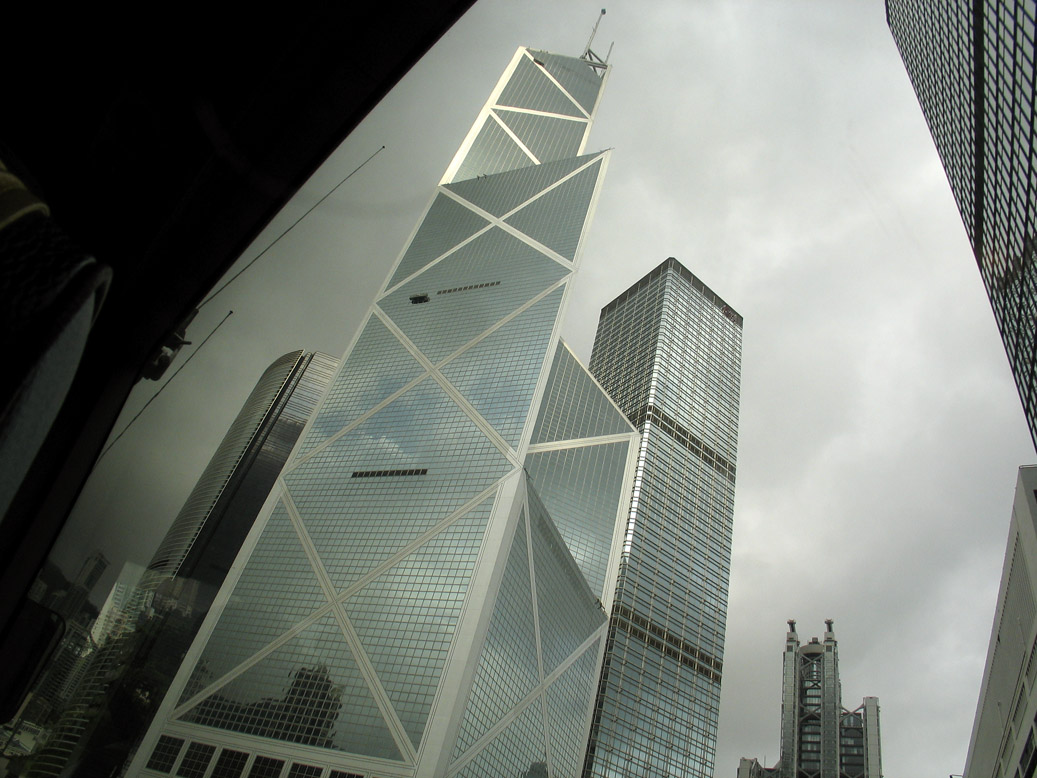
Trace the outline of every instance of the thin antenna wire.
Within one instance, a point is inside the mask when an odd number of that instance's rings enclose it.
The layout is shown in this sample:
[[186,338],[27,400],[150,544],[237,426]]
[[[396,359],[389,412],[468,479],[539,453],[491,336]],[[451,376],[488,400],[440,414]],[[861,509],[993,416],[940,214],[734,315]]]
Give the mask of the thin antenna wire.
[[208,303],[247,270],[271,248],[293,229],[342,185],[369,162],[379,153],[386,148],[383,144],[378,150],[351,172],[315,203],[279,235],[265,248],[232,277],[200,303],[197,307],[199,309]]
[[183,363],[144,405],[116,437],[105,448],[98,457],[94,465],[95,467],[105,455],[129,429],[147,408],[176,377],[179,373],[204,346],[206,343],[232,314],[233,310],[230,310],[221,321],[186,359]]

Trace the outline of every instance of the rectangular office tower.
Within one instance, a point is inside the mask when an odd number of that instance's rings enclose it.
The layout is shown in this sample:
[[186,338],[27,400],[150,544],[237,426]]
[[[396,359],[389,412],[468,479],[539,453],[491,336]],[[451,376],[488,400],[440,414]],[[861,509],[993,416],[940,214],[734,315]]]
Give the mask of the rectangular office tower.
[[508,775],[575,777],[581,766],[607,627],[606,611],[617,575],[624,517],[636,461],[638,434],[557,336],[559,325],[608,156],[583,151],[608,68],[588,52],[580,59],[520,48],[484,106],[355,337],[334,380],[292,453],[128,773],[187,778],[479,778]]
[[935,4],[927,0],[886,0],[887,19],[932,134],[968,234],[1016,382],[1033,439],[1037,444],[1037,149],[1034,144],[1036,0],[974,0]]
[[727,605],[735,484],[742,317],[675,259],[668,259],[602,310],[591,360],[591,371],[642,434],[605,659],[584,774],[588,776],[679,776],[710,778],[713,774]]
[[966,778],[1031,777],[1037,769],[1037,600],[1037,570],[1032,569],[1037,559],[1037,466],[1023,466],[1019,470],[1002,576],[995,609],[988,651],[964,773]]

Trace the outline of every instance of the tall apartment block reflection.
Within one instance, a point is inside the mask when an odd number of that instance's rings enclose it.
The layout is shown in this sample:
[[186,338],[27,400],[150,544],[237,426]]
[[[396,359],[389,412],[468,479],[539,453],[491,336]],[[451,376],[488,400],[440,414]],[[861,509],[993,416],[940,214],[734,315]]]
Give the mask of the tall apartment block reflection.
[[1037,149],[1034,144],[1035,78],[1035,20],[1037,5],[1033,0],[981,0],[934,5],[926,0],[886,0],[887,19],[926,118],[967,231],[1016,382],[1033,439],[1037,444]]
[[423,218],[397,261],[287,466],[129,771],[129,775],[228,776],[441,776],[578,776],[607,624],[603,609],[615,585],[622,525],[636,458],[637,433],[556,334],[609,154],[583,152],[608,68],[590,52],[577,59],[524,48],[517,51],[438,186]]
[[782,701],[780,762],[772,768],[764,768],[757,759],[741,758],[737,778],[882,778],[878,698],[866,696],[859,707],[850,712],[842,707],[838,652],[831,619],[827,620],[823,642],[815,638],[802,645],[796,630],[796,622],[790,620],[783,659]]
[[[13,773],[42,777],[73,771],[79,774],[110,774],[120,767],[145,730],[278,475],[338,363],[326,355],[297,351],[280,357],[262,375],[146,568],[127,564],[92,623],[69,613],[68,654],[75,656],[74,671],[65,671],[64,653],[59,655],[14,726],[13,742],[26,742]],[[38,593],[57,608],[75,598],[81,607],[88,601],[77,592],[93,587],[107,563],[100,554],[93,554],[68,590],[73,594],[47,597],[42,589]],[[57,674],[63,680],[58,704],[52,704]]]
[[721,684],[734,502],[742,317],[677,261],[670,257],[602,310],[591,360],[591,371],[642,433],[638,462],[604,664],[584,774],[588,776],[712,776]]
[[1034,568],[1037,557],[1037,465],[1019,468],[1002,574],[991,631],[988,651],[964,773],[969,778],[994,778],[998,776],[1032,776],[1037,768],[1037,615],[1037,578]]

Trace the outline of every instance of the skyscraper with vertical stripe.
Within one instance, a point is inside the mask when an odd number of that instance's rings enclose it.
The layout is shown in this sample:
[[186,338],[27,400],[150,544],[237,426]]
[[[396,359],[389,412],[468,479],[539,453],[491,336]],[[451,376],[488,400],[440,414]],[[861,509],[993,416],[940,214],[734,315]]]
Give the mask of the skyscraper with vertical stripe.
[[951,3],[931,3],[926,0],[886,0],[886,17],[929,127],[971,243],[973,251],[1013,373],[1033,441],[1037,444],[1037,146],[1035,142],[1037,99],[1037,70],[1034,51],[1037,38],[1037,2],[1031,0],[961,0]]
[[591,371],[642,433],[605,658],[584,774],[597,778],[626,776],[712,778],[722,674],[734,505],[742,317],[672,256],[602,309],[591,361]]
[[466,138],[348,350],[339,371],[275,487],[129,773],[190,778],[271,778],[577,776],[588,731],[619,554],[639,435],[558,337],[559,325],[609,154],[583,152],[609,67],[589,53],[579,59],[519,48]]

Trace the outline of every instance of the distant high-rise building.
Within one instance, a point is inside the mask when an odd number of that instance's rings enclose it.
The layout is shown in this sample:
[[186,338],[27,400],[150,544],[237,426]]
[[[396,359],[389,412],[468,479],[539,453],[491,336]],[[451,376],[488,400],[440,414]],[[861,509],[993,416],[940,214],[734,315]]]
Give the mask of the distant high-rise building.
[[1037,608],[1037,466],[1030,465],[1019,469],[1006,551],[991,632],[989,646],[964,773],[966,778],[1031,777],[1037,768]]
[[130,769],[128,775],[231,776],[307,778],[545,776],[574,778],[579,772],[606,633],[608,607],[617,575],[622,523],[636,462],[637,433],[558,337],[560,321],[608,155],[582,153],[608,68],[589,52],[579,59],[519,48],[445,175],[422,220],[394,267],[274,489]]
[[1037,148],[1034,144],[1036,0],[982,0],[935,4],[926,0],[886,0],[887,19],[926,118],[967,231],[1016,382],[1033,439],[1037,444]]
[[671,256],[602,310],[591,360],[591,372],[643,434],[611,618],[608,644],[585,767],[585,776],[680,776],[712,778],[724,649],[735,486],[742,317]]
[[[192,581],[214,593],[219,588],[305,425],[338,367],[338,360],[325,354],[297,351],[282,356],[268,367],[247,399],[149,563],[143,584],[147,588],[155,588],[174,578],[181,582]],[[194,606],[207,610],[208,602]]]
[[865,696],[861,705],[852,711],[842,708],[837,641],[834,636],[832,620],[827,620],[823,642],[814,637],[807,644],[801,644],[794,622],[790,620],[783,661],[780,762],[772,768],[763,767],[756,759],[741,758],[737,774],[739,778],[882,778],[878,698]]
[[[86,640],[73,628],[65,640],[74,650],[60,654],[34,693],[34,701],[14,724],[16,733],[34,726],[49,725],[52,712],[61,712],[61,721],[54,722],[44,750],[25,761],[34,776],[58,775],[71,766],[85,774],[108,774],[118,769],[141,737],[154,710],[173,677],[198,628],[309,417],[337,367],[337,360],[323,354],[298,351],[284,355],[266,369],[217,449],[146,569],[127,564],[110,592]],[[86,560],[71,590],[92,588],[108,563],[96,552]],[[52,690],[58,677],[66,679],[60,689]]]

